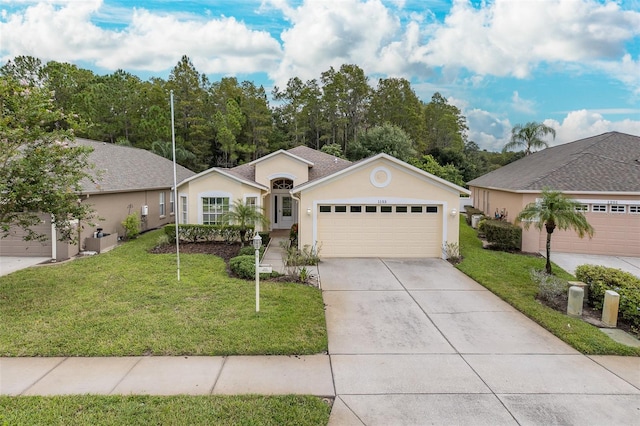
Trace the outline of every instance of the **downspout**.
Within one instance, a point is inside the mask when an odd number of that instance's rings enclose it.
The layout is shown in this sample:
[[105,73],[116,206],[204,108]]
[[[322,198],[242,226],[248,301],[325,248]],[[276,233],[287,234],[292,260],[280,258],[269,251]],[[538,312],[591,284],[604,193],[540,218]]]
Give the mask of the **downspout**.
[[290,196],[291,195],[292,199],[296,200],[298,204],[297,212],[298,234],[298,249],[301,241],[300,236],[300,226],[301,214],[300,210],[302,205],[301,204],[301,200],[300,198],[295,196],[292,188],[289,192]]
[[[261,195],[261,205],[262,209],[264,209],[266,204],[265,205],[265,200],[267,196],[271,194],[271,188],[268,188],[266,192],[265,193]],[[271,220],[269,220],[269,228],[271,228]],[[263,232],[267,232],[271,230],[272,229],[267,229],[269,230],[263,230]]]
[[51,215],[51,233],[52,249],[51,251],[52,261],[55,262],[57,261],[57,236],[55,222],[54,217],[55,216]]

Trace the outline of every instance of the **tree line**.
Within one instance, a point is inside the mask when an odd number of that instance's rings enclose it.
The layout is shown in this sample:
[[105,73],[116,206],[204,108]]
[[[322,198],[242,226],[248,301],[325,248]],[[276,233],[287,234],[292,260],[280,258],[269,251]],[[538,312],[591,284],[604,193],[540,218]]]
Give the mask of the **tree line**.
[[468,139],[466,119],[460,110],[439,93],[434,93],[429,102],[420,100],[405,78],[380,78],[374,86],[359,65],[348,64],[322,72],[319,79],[304,81],[294,76],[284,87],[274,87],[271,93],[272,104],[263,86],[229,77],[214,82],[198,71],[187,56],[183,56],[171,71],[167,80],[153,77],[146,81],[122,69],[103,76],[69,63],[51,61],[44,63],[35,57],[19,56],[0,67],[0,78],[50,94],[53,108],[63,112],[68,119],[51,124],[58,129],[73,129],[76,136],[146,149],[171,159],[171,122],[168,92],[174,92],[176,160],[182,165],[198,172],[214,166],[229,167],[251,161],[273,151],[303,145],[352,160],[357,160],[379,152],[386,152],[429,172],[461,185],[470,180],[521,157],[523,152],[487,152]]

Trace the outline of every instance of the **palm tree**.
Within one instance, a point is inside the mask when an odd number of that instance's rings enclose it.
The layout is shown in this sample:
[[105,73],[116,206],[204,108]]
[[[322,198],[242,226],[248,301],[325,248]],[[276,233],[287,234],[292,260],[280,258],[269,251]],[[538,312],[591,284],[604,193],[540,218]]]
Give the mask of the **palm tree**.
[[255,206],[245,204],[240,198],[234,201],[232,209],[223,216],[223,221],[238,225],[240,234],[241,247],[244,247],[245,237],[250,226],[254,226],[258,223],[262,225],[263,229],[266,229],[269,225],[269,220],[262,212],[262,208]]
[[510,142],[505,145],[503,152],[521,147],[524,148],[525,155],[530,155],[534,150],[548,148],[548,143],[542,139],[544,137],[549,134],[551,134],[555,140],[556,133],[554,129],[542,123],[530,122],[524,125],[518,124],[512,130],[512,134]]
[[532,223],[541,231],[544,225],[547,231],[546,246],[546,273],[552,274],[550,257],[551,241],[551,236],[556,227],[562,230],[571,229],[575,230],[582,239],[586,233],[590,239],[594,233],[593,227],[588,223],[586,218],[580,210],[581,204],[572,199],[566,197],[559,191],[555,191],[545,188],[542,192],[542,198],[535,202],[529,204],[520,212],[516,218],[516,222],[522,222],[525,229],[528,229]]

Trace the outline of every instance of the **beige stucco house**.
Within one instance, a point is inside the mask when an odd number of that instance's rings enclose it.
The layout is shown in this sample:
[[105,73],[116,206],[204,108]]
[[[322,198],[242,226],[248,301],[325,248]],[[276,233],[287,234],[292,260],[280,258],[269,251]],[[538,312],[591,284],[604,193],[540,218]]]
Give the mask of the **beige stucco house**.
[[[91,204],[95,212],[94,227],[87,223],[78,223],[79,244],[70,244],[57,241],[55,228],[51,225],[51,218],[43,214],[42,223],[36,230],[48,236],[46,242],[24,241],[20,232],[15,232],[7,238],[0,240],[0,256],[35,256],[62,260],[67,259],[90,247],[92,237],[97,228],[102,228],[102,233],[121,236],[125,234],[121,222],[131,213],[136,213],[141,220],[141,231],[158,228],[168,223],[173,223],[175,218],[175,204],[173,200],[173,165],[171,161],[146,150],[78,138],[73,143],[91,147],[93,151],[88,160],[96,166],[93,172],[97,177],[96,183],[84,182],[82,192],[78,194],[80,202]],[[196,174],[181,166],[176,167],[178,182]]]
[[[595,237],[581,239],[572,231],[555,230],[552,240],[552,250],[559,252],[630,256],[640,256],[640,137],[616,132],[611,132],[545,149],[503,167],[469,182],[473,205],[492,217],[497,209],[499,213],[507,212],[507,220],[512,222],[525,205],[536,200],[545,186],[560,191],[581,203],[583,211],[589,222],[595,229]],[[541,232],[532,227],[527,231],[523,231],[522,250],[526,252],[545,251],[546,231]]]
[[289,150],[279,150],[249,163],[229,169],[212,168],[182,181],[178,186],[180,223],[201,224],[221,224],[222,217],[237,199],[263,209],[270,222],[270,229],[290,229],[295,222],[299,227],[298,246],[318,248],[322,257],[443,257],[443,243],[457,243],[459,231],[458,210],[460,194],[470,194],[467,190],[423,171],[386,154],[380,154],[356,163],[352,163],[304,146],[300,146]]

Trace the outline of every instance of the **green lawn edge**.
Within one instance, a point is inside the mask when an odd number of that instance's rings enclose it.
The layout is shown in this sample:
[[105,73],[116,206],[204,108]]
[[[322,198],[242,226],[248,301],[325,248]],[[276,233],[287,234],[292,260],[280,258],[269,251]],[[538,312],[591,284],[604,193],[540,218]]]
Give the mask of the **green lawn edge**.
[[[596,327],[581,320],[569,316],[545,306],[536,300],[537,286],[530,278],[530,269],[544,270],[545,259],[524,254],[515,254],[483,249],[482,242],[478,239],[476,230],[470,227],[462,216],[460,224],[460,249],[463,260],[455,267],[482,285],[528,317],[583,354],[590,355],[607,355],[640,356],[640,348],[629,347],[614,341]],[[570,280],[575,278],[553,263],[553,271],[557,276]]]
[[71,424],[79,426],[108,425],[243,425],[295,425],[306,426],[327,425],[332,405],[318,397],[293,395],[275,396],[244,395],[240,396],[142,396],[136,395],[116,396],[79,395],[46,397],[26,396],[14,397],[0,396],[0,424],[13,425],[64,425]]
[[228,277],[226,263],[219,257],[206,254],[181,254],[181,281],[177,281],[175,254],[152,254],[147,251],[157,243],[162,229],[145,234],[106,253],[77,259],[60,264],[29,268],[0,278],[0,356],[12,357],[97,356],[145,356],[307,355],[327,352],[328,346],[324,306],[320,289],[296,283],[276,282],[262,282],[260,288],[260,312],[255,313],[255,282]]

